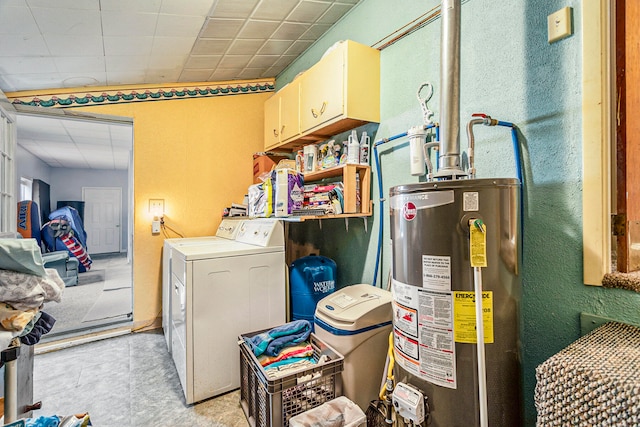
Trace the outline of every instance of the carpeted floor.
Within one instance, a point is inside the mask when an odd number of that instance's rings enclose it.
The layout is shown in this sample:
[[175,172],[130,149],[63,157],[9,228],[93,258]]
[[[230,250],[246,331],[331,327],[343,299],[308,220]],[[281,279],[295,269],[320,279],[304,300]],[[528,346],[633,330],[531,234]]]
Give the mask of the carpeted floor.
[[55,318],[56,322],[51,332],[43,337],[42,341],[49,341],[59,339],[60,335],[67,335],[75,332],[131,320],[132,310],[132,281],[131,266],[127,261],[126,254],[101,254],[92,256],[93,260],[92,268],[88,271],[79,274],[79,285],[65,288],[61,303],[52,302],[45,304],[43,310]]

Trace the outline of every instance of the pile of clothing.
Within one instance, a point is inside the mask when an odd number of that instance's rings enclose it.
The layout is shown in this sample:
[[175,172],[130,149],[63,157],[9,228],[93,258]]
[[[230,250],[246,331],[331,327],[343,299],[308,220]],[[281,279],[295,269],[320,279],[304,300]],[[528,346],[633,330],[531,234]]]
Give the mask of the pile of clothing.
[[24,427],[83,427],[92,426],[88,412],[83,414],[81,414],[66,416],[42,416],[35,418],[29,418],[25,420]]
[[325,362],[322,358],[318,359],[314,358],[314,348],[308,340],[312,329],[310,322],[306,320],[296,320],[277,327],[252,337],[244,337],[245,341],[263,368],[269,379],[276,379],[303,368],[307,368]]
[[44,269],[40,248],[35,239],[0,239],[0,324],[2,332],[11,334],[11,338],[19,337],[22,343],[28,345],[36,344],[42,336],[51,330],[55,322],[54,318],[41,310],[44,304],[50,301],[61,302],[62,294],[65,286],[56,269]]

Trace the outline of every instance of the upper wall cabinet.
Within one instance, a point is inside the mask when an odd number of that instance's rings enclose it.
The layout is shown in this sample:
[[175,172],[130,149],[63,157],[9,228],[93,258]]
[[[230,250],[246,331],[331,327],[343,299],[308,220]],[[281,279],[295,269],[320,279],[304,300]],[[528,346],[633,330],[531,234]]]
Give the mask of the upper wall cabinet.
[[300,135],[299,102],[300,87],[298,81],[296,80],[276,93],[265,102],[265,149],[268,150],[278,147],[284,142],[292,140]]
[[[324,55],[322,59],[290,84],[276,93],[275,97],[290,90],[292,85],[299,90],[299,104],[296,110],[299,118],[299,127],[297,132],[286,134],[286,123],[281,122],[284,118],[284,97],[280,97],[280,106],[279,141],[275,142],[273,130],[275,129],[272,109],[273,97],[269,99],[265,105],[265,149],[282,148],[294,150],[311,142],[319,141],[341,132],[354,128],[369,122],[380,122],[380,67],[379,50],[351,41],[344,41],[335,45]],[[296,115],[293,111],[288,110],[287,117],[294,121]],[[273,123],[267,127],[267,121]]]

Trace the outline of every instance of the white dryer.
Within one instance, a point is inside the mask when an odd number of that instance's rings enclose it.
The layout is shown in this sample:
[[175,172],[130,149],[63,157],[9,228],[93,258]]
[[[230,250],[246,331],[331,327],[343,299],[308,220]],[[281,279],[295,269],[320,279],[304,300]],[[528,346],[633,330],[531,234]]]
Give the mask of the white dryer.
[[170,238],[164,240],[163,249],[162,290],[162,326],[168,351],[172,353],[171,342],[171,297],[172,293],[171,288],[171,265],[172,249],[183,246],[193,246],[225,243],[235,239],[237,232],[242,224],[243,220],[224,218],[219,225],[215,236],[208,236],[185,238]]
[[269,219],[244,220],[238,229],[235,241],[228,241],[223,244],[210,244],[176,245],[171,250],[171,282],[172,286],[171,309],[171,327],[172,355],[185,396],[186,402],[190,404],[239,388],[240,382],[239,351],[237,341],[239,335],[284,324],[286,320],[286,270],[283,227],[280,221]]

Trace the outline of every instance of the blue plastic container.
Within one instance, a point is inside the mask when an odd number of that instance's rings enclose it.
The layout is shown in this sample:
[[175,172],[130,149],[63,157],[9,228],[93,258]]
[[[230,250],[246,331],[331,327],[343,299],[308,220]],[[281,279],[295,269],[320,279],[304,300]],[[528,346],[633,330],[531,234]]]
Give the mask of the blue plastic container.
[[292,320],[299,320],[303,319],[307,320],[313,324],[316,306],[319,301],[326,296],[335,291],[336,285],[336,281],[337,267],[335,262],[329,258],[322,256],[311,255],[294,260],[290,266],[290,297],[292,313]]

